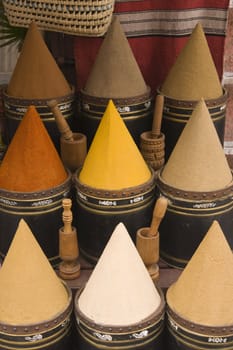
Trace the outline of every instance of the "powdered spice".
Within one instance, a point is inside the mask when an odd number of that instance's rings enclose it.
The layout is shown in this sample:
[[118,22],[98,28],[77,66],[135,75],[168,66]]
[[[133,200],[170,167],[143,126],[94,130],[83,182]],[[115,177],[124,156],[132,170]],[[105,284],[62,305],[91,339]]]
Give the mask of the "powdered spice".
[[13,240],[0,270],[0,322],[15,325],[28,325],[45,321],[55,317],[59,313],[65,310],[68,304],[68,294],[66,289],[57,276],[47,259],[26,222],[22,219],[19,223]]
[[30,105],[18,127],[0,166],[0,188],[11,191],[26,192],[45,190],[62,184],[67,178],[67,173],[63,165],[59,155],[41,119],[35,107]]

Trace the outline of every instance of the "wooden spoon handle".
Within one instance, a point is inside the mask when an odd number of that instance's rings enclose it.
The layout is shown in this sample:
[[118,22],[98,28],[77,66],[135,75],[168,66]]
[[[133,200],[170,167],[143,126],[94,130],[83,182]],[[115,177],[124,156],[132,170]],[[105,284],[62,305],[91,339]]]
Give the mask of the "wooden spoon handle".
[[47,102],[47,104],[50,108],[54,116],[59,131],[64,138],[69,141],[73,141],[73,134],[66,120],[62,114],[58,106],[58,104],[56,100],[51,100]]
[[161,126],[163,113],[164,97],[163,95],[158,95],[156,96],[154,112],[153,116],[152,131],[151,130],[152,137],[156,138],[160,136],[161,130]]
[[168,202],[167,198],[160,196],[156,202],[153,212],[152,221],[150,227],[148,231],[148,236],[153,236],[157,234],[159,226],[165,214],[167,209]]

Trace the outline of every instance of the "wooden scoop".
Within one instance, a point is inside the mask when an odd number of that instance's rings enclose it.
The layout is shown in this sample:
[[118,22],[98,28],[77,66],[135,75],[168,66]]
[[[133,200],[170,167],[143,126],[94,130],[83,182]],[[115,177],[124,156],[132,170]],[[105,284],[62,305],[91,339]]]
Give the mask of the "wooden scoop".
[[59,131],[66,141],[73,141],[73,134],[66,120],[59,109],[57,101],[55,99],[47,102],[47,104],[50,108],[53,114],[58,127]]
[[152,129],[151,134],[152,138],[157,138],[160,136],[161,132],[161,127],[163,111],[164,100],[164,96],[162,95],[158,95],[156,96],[155,107],[153,117]]
[[168,200],[164,197],[160,196],[157,201],[154,208],[153,213],[151,224],[147,234],[148,237],[154,236],[157,234],[159,226],[166,212],[168,204]]

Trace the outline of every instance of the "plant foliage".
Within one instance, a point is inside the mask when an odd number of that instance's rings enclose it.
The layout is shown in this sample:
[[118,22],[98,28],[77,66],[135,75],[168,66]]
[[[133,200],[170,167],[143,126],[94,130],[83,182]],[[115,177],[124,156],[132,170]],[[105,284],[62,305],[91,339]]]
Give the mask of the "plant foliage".
[[2,0],[0,0],[0,48],[6,46],[13,44],[17,44],[18,50],[20,50],[27,30],[26,28],[18,27],[11,26],[4,11],[4,8]]

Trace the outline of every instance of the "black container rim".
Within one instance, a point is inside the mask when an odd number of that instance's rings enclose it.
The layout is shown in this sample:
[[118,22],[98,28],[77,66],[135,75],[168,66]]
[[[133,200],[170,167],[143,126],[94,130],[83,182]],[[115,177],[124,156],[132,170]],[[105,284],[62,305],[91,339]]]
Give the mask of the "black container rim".
[[188,201],[195,200],[195,201],[199,200],[203,201],[204,200],[215,200],[219,198],[221,198],[228,197],[233,195],[233,178],[232,181],[225,188],[213,191],[204,191],[200,192],[194,191],[188,191],[175,188],[169,185],[163,180],[161,175],[163,170],[162,168],[158,173],[157,178],[157,187],[165,194],[174,198],[177,198]]
[[125,198],[129,198],[137,196],[148,191],[150,192],[151,191],[155,188],[156,184],[155,182],[156,178],[155,173],[152,168],[149,168],[151,173],[151,176],[149,180],[143,184],[137,186],[133,186],[129,188],[123,188],[119,190],[110,190],[100,189],[92,187],[80,182],[79,177],[79,173],[81,172],[82,168],[80,168],[76,170],[76,171],[73,175],[73,181],[75,186],[77,190],[81,191],[84,194],[90,197],[97,198],[106,198],[115,200]]
[[157,310],[142,321],[132,324],[128,326],[124,326],[108,325],[98,324],[89,318],[82,312],[78,306],[78,300],[84,288],[84,287],[77,291],[74,300],[74,312],[77,324],[81,322],[87,326],[85,327],[104,333],[106,332],[110,334],[121,335],[125,335],[125,333],[127,337],[127,332],[131,333],[142,330],[148,328],[154,327],[162,321],[164,320],[165,310],[165,299],[163,291],[160,287],[156,286],[156,288],[160,296],[161,300],[160,304]]
[[[178,100],[164,95],[164,105],[167,105],[179,108],[193,109],[196,105],[199,100]],[[228,93],[226,89],[224,87],[223,89],[223,94],[217,98],[213,99],[204,99],[205,103],[208,108],[212,108],[217,106],[221,106],[225,103],[226,103],[228,97]],[[157,91],[158,94],[163,94],[160,90],[160,88],[158,88]]]
[[68,286],[66,282],[60,279],[61,282],[65,288],[67,292],[68,297],[67,304],[64,310],[53,316],[55,317],[52,318],[39,323],[19,325],[16,324],[14,325],[9,324],[0,322],[0,339],[2,334],[15,336],[20,335],[24,336],[25,335],[29,336],[30,334],[34,334],[40,332],[48,332],[52,329],[59,327],[64,325],[64,321],[70,316],[73,310],[73,301],[71,288]]
[[80,92],[81,100],[81,101],[85,103],[89,103],[96,106],[105,106],[108,104],[109,100],[112,100],[116,106],[134,105],[143,103],[147,100],[152,100],[151,89],[148,85],[147,90],[144,94],[138,95],[134,97],[123,98],[107,97],[98,97],[89,95],[83,88]]
[[18,97],[10,96],[12,95],[7,94],[7,84],[4,90],[3,88],[3,97],[6,99],[7,103],[18,104],[16,105],[23,106],[32,105],[39,106],[43,106],[49,109],[50,109],[48,105],[47,106],[47,102],[55,98],[58,104],[58,105],[63,103],[66,102],[67,102],[67,100],[73,99],[75,96],[75,87],[72,85],[70,85],[71,91],[69,94],[62,96],[58,96],[53,98],[37,99],[26,99]]
[[[49,189],[31,192],[25,192],[11,191],[0,188],[0,197],[17,201],[37,201],[47,197],[51,198],[51,196],[55,196],[59,195],[65,191],[67,191],[70,189],[72,182],[72,173],[67,169],[66,168],[67,175],[67,179],[62,183],[57,186],[53,187]],[[10,205],[10,202],[6,204]]]
[[228,343],[233,341],[233,323],[232,325],[214,326],[210,326],[198,324],[185,319],[179,315],[170,308],[168,304],[166,304],[166,314],[168,318],[169,323],[173,330],[177,333],[182,330],[190,331],[189,333],[189,337],[193,335],[194,339],[197,336],[210,338],[208,337],[229,337],[229,341],[226,342]]

